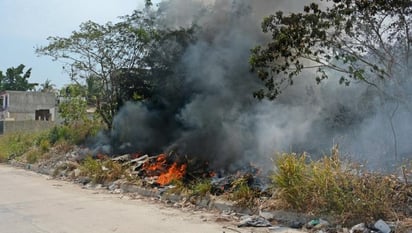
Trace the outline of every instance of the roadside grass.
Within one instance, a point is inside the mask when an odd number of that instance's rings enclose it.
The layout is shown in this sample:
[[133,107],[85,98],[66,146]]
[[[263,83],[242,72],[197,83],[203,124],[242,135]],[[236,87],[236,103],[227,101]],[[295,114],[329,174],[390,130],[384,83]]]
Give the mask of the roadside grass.
[[[387,175],[370,172],[355,164],[341,159],[337,148],[333,148],[331,154],[317,160],[312,160],[305,154],[284,153],[276,156],[274,161],[274,171],[271,178],[273,186],[270,200],[277,204],[276,208],[281,208],[318,216],[332,216],[334,220],[343,224],[349,224],[380,219],[391,220],[395,221],[409,217],[412,212],[412,185],[407,182],[407,174],[412,173],[409,166],[403,166],[404,181],[393,175]],[[0,162],[5,162],[11,159],[15,159],[32,164],[49,158],[51,150],[63,153],[69,152],[76,143],[85,142],[89,136],[97,132],[95,126],[85,125],[74,125],[70,126],[59,126],[40,133],[16,133],[0,136]],[[95,183],[105,184],[123,178],[141,184],[128,168],[108,158],[94,159],[89,155],[79,166],[81,176],[87,176]],[[245,174],[233,181],[230,189],[222,196],[234,202],[241,207],[256,209],[261,193],[250,186],[250,180],[254,178]],[[190,181],[174,180],[168,192],[195,197],[202,197],[209,196],[213,188],[210,179],[201,178]],[[72,171],[78,167],[72,166],[58,169]]]
[[249,182],[249,180],[253,177],[249,177],[249,175],[244,176],[240,177],[239,178],[233,181],[231,190],[229,192],[227,196],[229,200],[233,201],[240,207],[248,208],[253,209],[251,210],[256,209],[256,202],[260,195],[260,192],[250,187]]
[[212,187],[211,180],[209,179],[196,179],[193,183],[189,185],[189,189],[191,190],[191,195],[193,195],[203,197],[211,194]]
[[48,141],[53,145],[58,144],[65,142],[74,145],[82,144],[89,138],[96,135],[101,128],[98,123],[72,123],[74,124],[56,126],[51,129],[46,136]]
[[91,178],[93,183],[99,183],[104,184],[108,182],[114,181],[119,179],[125,177],[125,170],[122,165],[117,162],[107,159],[99,160],[101,159],[94,159],[89,155],[82,163],[80,166],[81,175]]
[[278,155],[275,161],[275,172],[271,178],[274,186],[274,197],[278,203],[291,209],[308,214],[334,216],[336,220],[345,223],[349,223],[378,219],[398,220],[402,212],[401,208],[408,204],[408,197],[412,192],[411,186],[401,182],[394,176],[368,172],[353,164],[345,162],[340,159],[338,149],[334,148],[331,156],[326,156],[316,161],[311,161],[305,154],[299,155],[291,153]]
[[0,162],[5,162],[9,160],[9,159],[16,158],[21,156],[29,150],[34,144],[35,139],[37,138],[39,134],[37,133],[12,133],[10,134],[4,135],[0,137]]
[[47,158],[49,152],[51,148],[55,148],[60,152],[69,152],[73,145],[83,144],[89,137],[96,135],[100,128],[98,123],[76,123],[69,125],[62,125],[56,126],[50,129],[39,132],[22,132],[10,133],[0,136],[0,162],[6,162],[11,159],[20,159],[32,164],[37,162],[42,158]]

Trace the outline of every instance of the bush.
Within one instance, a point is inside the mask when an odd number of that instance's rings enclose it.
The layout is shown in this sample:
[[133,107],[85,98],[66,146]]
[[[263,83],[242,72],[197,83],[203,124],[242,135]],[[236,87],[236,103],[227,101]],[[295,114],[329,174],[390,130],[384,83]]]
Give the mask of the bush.
[[57,144],[63,141],[67,141],[71,144],[81,144],[85,142],[89,137],[96,135],[101,128],[98,122],[94,122],[80,123],[74,123],[70,125],[66,125],[56,126],[50,131],[48,135],[48,139],[52,145]]

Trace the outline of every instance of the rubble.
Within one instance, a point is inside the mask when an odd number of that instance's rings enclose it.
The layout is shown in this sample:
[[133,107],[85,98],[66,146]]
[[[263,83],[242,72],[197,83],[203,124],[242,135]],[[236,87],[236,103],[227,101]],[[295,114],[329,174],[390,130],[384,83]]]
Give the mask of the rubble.
[[323,219],[319,218],[320,219],[314,219],[310,221],[306,224],[306,228],[309,229],[323,229],[329,226],[330,224],[329,222]]
[[272,225],[269,221],[264,218],[263,217],[254,215],[255,216],[249,216],[247,215],[242,217],[240,222],[238,225],[238,227],[271,227]]
[[386,222],[380,219],[380,220],[377,221],[374,225],[374,227],[380,231],[382,233],[390,233],[391,231],[390,227],[389,226]]

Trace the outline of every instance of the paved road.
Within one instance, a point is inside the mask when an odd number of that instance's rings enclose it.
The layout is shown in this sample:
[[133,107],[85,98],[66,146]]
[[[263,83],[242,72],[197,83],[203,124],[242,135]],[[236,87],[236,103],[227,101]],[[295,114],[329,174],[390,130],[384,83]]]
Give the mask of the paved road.
[[0,164],[0,233],[111,233],[115,232],[122,233],[166,233],[186,233],[200,232],[198,233],[233,232],[212,220],[204,221],[209,217],[203,213],[184,212],[177,209],[163,207],[159,204],[150,203],[143,200],[129,200],[121,199],[119,195],[99,193],[95,191],[82,189],[77,185],[66,182],[49,179],[45,176],[7,166]]

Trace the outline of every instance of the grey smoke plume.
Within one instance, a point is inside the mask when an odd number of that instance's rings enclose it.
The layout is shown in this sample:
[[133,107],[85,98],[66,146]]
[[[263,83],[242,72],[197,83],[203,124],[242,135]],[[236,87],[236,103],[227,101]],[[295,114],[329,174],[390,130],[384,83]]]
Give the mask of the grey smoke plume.
[[[340,144],[341,150],[362,160],[368,160],[373,163],[377,161],[390,161],[393,154],[393,137],[387,115],[377,107],[380,103],[374,98],[367,98],[370,91],[367,86],[354,84],[350,87],[341,87],[336,80],[327,80],[320,85],[315,85],[314,74],[304,74],[296,84],[288,89],[275,101],[260,101],[253,98],[252,93],[261,85],[256,77],[249,70],[248,60],[251,48],[267,40],[260,30],[260,22],[264,16],[279,10],[291,11],[300,10],[309,1],[237,0],[172,0],[160,4],[159,9],[163,10],[165,17],[163,21],[170,26],[186,26],[196,23],[202,27],[198,35],[199,40],[187,50],[178,68],[186,75],[180,84],[188,89],[179,88],[168,90],[179,95],[185,91],[184,100],[177,103],[166,99],[162,109],[152,109],[143,104],[127,104],[115,118],[112,136],[120,147],[145,153],[159,153],[172,150],[185,155],[209,162],[212,167],[218,169],[234,170],[248,162],[271,165],[268,161],[276,152],[295,151],[308,151],[316,155],[326,154],[334,144]],[[407,123],[411,116],[401,110],[394,120],[398,129],[398,153],[406,155],[412,148],[407,139],[412,129]]]

